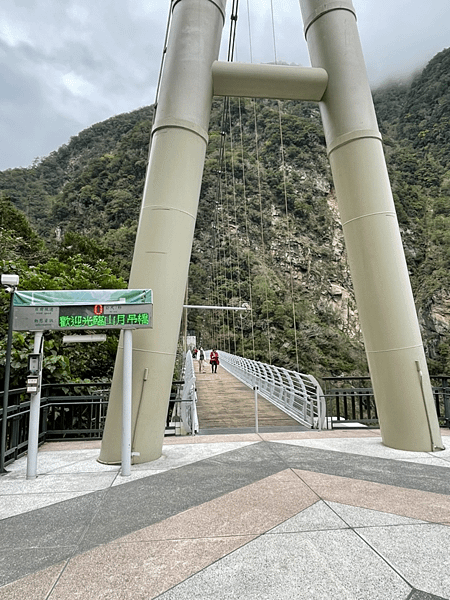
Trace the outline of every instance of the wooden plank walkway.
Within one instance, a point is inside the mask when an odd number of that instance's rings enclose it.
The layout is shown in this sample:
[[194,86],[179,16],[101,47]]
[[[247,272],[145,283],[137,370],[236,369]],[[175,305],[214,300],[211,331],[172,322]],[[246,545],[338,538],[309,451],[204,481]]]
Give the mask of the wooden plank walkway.
[[[216,374],[212,374],[210,364],[204,364],[204,372],[198,374],[198,361],[193,361],[196,374],[197,399],[197,410],[200,430],[207,430],[217,428],[223,429],[246,428],[255,428],[255,414],[254,391],[227,372],[223,367],[219,366]],[[301,430],[306,429],[297,422],[262,397],[258,395],[258,419],[259,427],[294,427]]]

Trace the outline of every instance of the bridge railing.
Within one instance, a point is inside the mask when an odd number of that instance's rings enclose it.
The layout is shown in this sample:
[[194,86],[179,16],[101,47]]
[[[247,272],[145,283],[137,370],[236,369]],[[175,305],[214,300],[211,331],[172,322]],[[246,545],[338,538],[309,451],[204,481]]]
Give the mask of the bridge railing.
[[185,360],[183,370],[183,378],[184,382],[181,394],[181,399],[179,403],[179,408],[182,426],[185,431],[179,432],[183,434],[189,433],[195,435],[199,428],[196,405],[197,400],[196,387],[196,381],[193,358],[191,351],[188,351],[185,356]]
[[[370,376],[344,376],[340,377],[326,377],[322,378],[324,393],[327,405],[327,412],[329,420],[329,426],[333,428],[344,427],[351,423],[372,427],[378,427],[379,425],[375,399]],[[450,427],[450,375],[431,376],[432,389],[438,420],[442,426]]]
[[[100,383],[81,383],[43,384],[41,390],[39,440],[39,444],[49,441],[72,441],[82,439],[101,439],[105,420],[109,397],[110,382]],[[4,451],[4,464],[7,465],[26,453],[28,448],[28,441],[30,410],[30,400],[25,388],[21,388],[9,391],[9,401],[5,416],[0,405],[0,426],[6,418],[6,437]],[[1,391],[0,396],[0,403],[3,396]]]
[[312,376],[230,354],[220,350],[220,363],[225,369],[250,388],[258,387],[258,393],[301,424],[308,427],[321,429],[326,428],[326,406],[322,390],[317,380]]

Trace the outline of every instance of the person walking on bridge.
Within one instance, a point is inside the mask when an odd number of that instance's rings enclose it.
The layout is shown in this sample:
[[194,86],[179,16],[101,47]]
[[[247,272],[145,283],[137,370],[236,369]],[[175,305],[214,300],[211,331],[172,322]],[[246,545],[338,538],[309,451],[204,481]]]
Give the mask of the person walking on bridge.
[[205,358],[204,351],[202,347],[200,347],[199,354],[199,373],[202,373],[203,363],[203,362]]
[[212,369],[212,373],[217,373],[217,368],[219,364],[219,357],[218,353],[216,349],[213,349],[210,353],[210,362]]

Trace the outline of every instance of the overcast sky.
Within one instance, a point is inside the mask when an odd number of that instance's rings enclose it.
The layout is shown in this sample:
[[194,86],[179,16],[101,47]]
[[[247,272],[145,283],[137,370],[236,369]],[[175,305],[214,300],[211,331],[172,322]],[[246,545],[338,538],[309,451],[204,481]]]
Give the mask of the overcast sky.
[[[170,0],[0,0],[0,170],[31,165],[36,158],[46,156],[82,130],[109,117],[148,105],[154,102]],[[424,66],[438,52],[450,46],[450,0],[352,0],[358,16],[358,25],[371,84],[374,88],[387,80],[403,79]],[[309,66],[308,54],[302,31],[300,8],[297,0],[241,0],[238,26],[236,60],[273,63],[276,54],[277,60]],[[228,18],[224,32],[224,53],[229,27]],[[271,3],[274,11],[274,27],[272,27]]]

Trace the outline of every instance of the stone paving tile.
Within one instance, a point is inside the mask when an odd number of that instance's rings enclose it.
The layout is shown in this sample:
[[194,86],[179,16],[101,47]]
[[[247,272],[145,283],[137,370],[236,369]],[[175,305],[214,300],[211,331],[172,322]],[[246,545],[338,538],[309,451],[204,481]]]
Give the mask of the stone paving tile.
[[111,486],[118,474],[116,470],[111,472],[89,473],[84,472],[78,473],[68,473],[46,474],[40,475],[35,479],[27,480],[24,476],[10,479],[2,478],[0,497],[4,495],[47,493],[80,492],[86,493],[101,490]]
[[320,500],[313,505],[275,527],[270,532],[271,534],[278,533],[290,533],[305,531],[327,530],[338,529],[344,529],[349,527],[347,523],[336,514],[336,511],[332,510],[327,504]]
[[[260,444],[251,444],[233,451],[209,458],[187,466],[151,476],[150,481],[146,478],[112,488],[108,492],[103,503],[101,512],[95,516],[83,540],[82,549],[87,550],[101,543],[108,542],[160,521],[178,513],[270,476],[284,469],[284,463],[266,447]],[[110,515],[109,519],[104,518],[105,514]]]
[[85,554],[73,558],[64,571],[48,600],[148,600],[155,597],[241,546],[251,541],[252,537],[239,536],[235,537],[200,539],[170,540],[120,544],[111,544],[93,549]]
[[268,441],[294,440],[321,439],[330,439],[330,440],[346,438],[356,438],[379,437],[381,432],[377,429],[368,429],[348,430],[343,429],[339,430],[316,430],[293,432],[282,432],[260,433],[261,439]]
[[134,471],[142,470],[167,470],[194,463],[211,457],[228,453],[247,446],[255,442],[252,441],[231,441],[224,443],[216,442],[213,444],[199,443],[188,446],[183,453],[183,446],[165,446],[162,450],[162,456],[158,459],[149,463],[134,465],[132,467]]
[[425,491],[393,486],[361,480],[300,470],[295,470],[301,479],[310,486],[312,490],[325,500],[399,515],[411,518],[437,523],[448,522],[450,518],[450,495],[443,495]]
[[208,444],[238,442],[257,442],[262,441],[261,435],[254,433],[237,434],[235,433],[228,433],[226,434],[204,435],[169,437],[164,439],[164,446],[169,445]]
[[66,546],[72,546],[78,543],[101,505],[106,492],[101,491],[85,495],[34,511],[2,520],[0,524],[0,549],[4,550]]
[[[73,555],[76,550],[76,545],[70,546],[61,546],[54,547],[35,547],[15,549],[0,550],[0,598],[3,600],[3,586],[30,574],[41,573],[43,569],[51,568],[55,565],[67,560]],[[18,600],[28,600],[26,596],[21,598],[19,595]],[[42,581],[45,586],[46,577],[42,576]],[[39,574],[38,580],[41,578]]]
[[[43,474],[66,467],[70,467],[76,464],[89,462],[94,466],[99,453],[98,449],[86,449],[80,448],[72,450],[68,449],[51,452],[46,451],[42,452],[39,449],[37,464],[37,474]],[[12,464],[8,470],[13,471],[17,469],[17,465],[21,465],[22,461],[26,463],[27,458],[23,457]],[[117,466],[113,466],[109,465],[108,467],[117,469]]]
[[354,528],[359,527],[377,527],[384,526],[421,524],[427,522],[421,520],[390,513],[342,504],[329,501],[325,503],[345,522],[347,526]]
[[319,498],[291,471],[285,471],[274,475],[178,514],[161,522],[135,532],[119,540],[120,543],[134,541],[144,541],[166,539],[212,537],[261,534],[315,503]]
[[8,584],[0,589],[0,596],[1,600],[47,600],[49,594],[66,564],[68,561],[64,561],[40,571],[39,571],[12,583]]
[[450,443],[446,450],[433,453],[429,452],[408,452],[387,447],[382,442],[381,437],[373,437],[366,439],[363,445],[359,439],[350,438],[332,439],[327,438],[317,439],[307,439],[303,438],[289,441],[280,439],[278,443],[283,443],[313,448],[382,458],[405,461],[444,467],[450,467]]
[[20,494],[0,495],[0,520],[32,511],[61,502],[85,495],[85,492],[77,492],[57,493],[53,493],[25,494]]
[[40,569],[45,568],[70,557],[76,549],[101,504],[104,492],[93,493],[45,507],[38,510],[4,519],[0,523],[0,586]]
[[62,442],[47,442],[39,447],[39,452],[47,452],[70,450],[72,451],[80,449],[96,449],[100,450],[101,446],[101,440],[78,440],[80,441]]
[[448,556],[448,550],[450,546],[450,527],[434,524],[424,524],[420,525],[403,525],[392,527],[361,528],[356,531],[385,558],[415,588],[450,599],[450,560]]
[[450,494],[450,480],[447,467],[425,465],[410,462],[379,458],[360,454],[354,455],[347,453],[328,450],[321,450],[300,445],[271,442],[271,446],[286,466],[296,469],[376,482],[443,494]]
[[[421,544],[416,551],[416,571],[421,571],[422,552],[428,547],[436,565],[443,567],[446,554],[438,553],[443,544],[449,547],[450,491],[443,468],[292,444],[262,441],[267,434],[238,436],[232,450],[217,452],[225,436],[197,436],[182,444],[170,444],[164,472],[141,465],[134,466],[136,481],[115,475],[115,486],[35,511],[3,520],[0,524],[0,584],[12,581],[0,589],[0,600],[90,600],[149,600],[161,594],[162,599],[203,598],[290,599],[294,588],[298,599],[369,600],[434,600],[448,590],[430,586],[426,575],[409,580],[415,559],[404,558],[405,565],[387,553],[408,553],[407,539],[413,540],[412,531]],[[62,447],[58,469],[74,469],[73,477],[84,477],[77,470],[86,457],[71,463]],[[352,445],[355,432],[339,432],[332,440]],[[361,444],[375,444],[373,432],[358,432]],[[185,465],[183,454],[192,453],[196,462]],[[388,547],[392,530],[397,532],[393,551]],[[391,566],[407,573],[407,583]],[[10,540],[12,547],[1,546],[1,538]],[[58,575],[62,574],[50,596],[48,594]],[[431,544],[432,531],[440,541]],[[386,562],[377,554],[386,552]],[[64,477],[65,473],[55,473],[50,476]],[[397,487],[405,481],[410,487]],[[10,477],[21,479],[17,472]]]
[[397,574],[355,533],[349,530],[335,530],[271,535],[267,534],[252,541],[160,596],[160,600],[189,600],[193,598],[223,600],[293,600],[388,600],[406,600],[412,588]]
[[418,590],[414,590],[411,596],[409,596],[407,600],[447,600],[444,598]]

